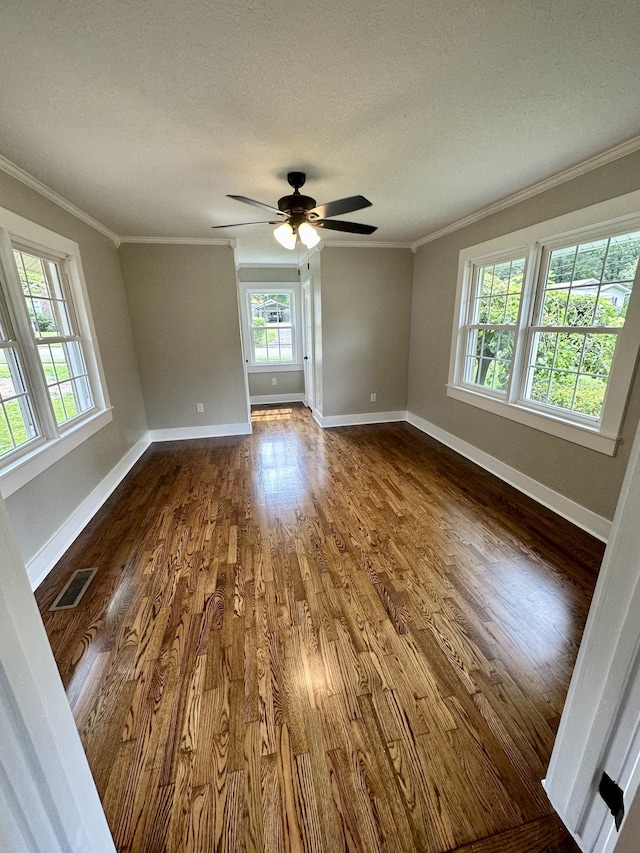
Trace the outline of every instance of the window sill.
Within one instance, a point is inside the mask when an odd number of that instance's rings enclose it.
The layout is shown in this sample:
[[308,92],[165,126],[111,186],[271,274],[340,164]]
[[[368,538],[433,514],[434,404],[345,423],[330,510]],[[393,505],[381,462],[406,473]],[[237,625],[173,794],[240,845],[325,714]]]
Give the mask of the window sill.
[[247,365],[247,373],[257,373],[290,372],[300,371],[303,370],[303,363],[291,363],[289,364],[253,365]]
[[100,411],[56,439],[39,444],[30,451],[6,466],[0,476],[0,492],[5,499],[57,462],[113,420],[112,409],[108,408]]
[[452,398],[557,437],[610,456],[615,456],[619,436],[604,433],[594,428],[570,423],[549,415],[543,415],[522,405],[504,402],[458,386],[447,385],[447,395]]

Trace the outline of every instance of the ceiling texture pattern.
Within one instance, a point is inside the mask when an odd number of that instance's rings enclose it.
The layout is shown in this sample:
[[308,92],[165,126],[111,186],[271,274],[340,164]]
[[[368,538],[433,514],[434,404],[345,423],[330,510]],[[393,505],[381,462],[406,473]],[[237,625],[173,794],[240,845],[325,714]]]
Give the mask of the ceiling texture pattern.
[[[285,173],[293,169],[308,173],[304,191],[321,203],[361,192],[374,206],[349,218],[379,226],[373,237],[348,237],[356,244],[412,243],[484,207],[640,135],[640,66],[637,49],[640,5],[636,0],[562,0],[487,0],[478,3],[459,0],[325,0],[312,4],[227,0],[4,0],[0,12],[0,153],[118,235],[173,238],[270,238],[268,225],[211,232],[211,225],[256,220],[256,211],[225,196],[232,192],[273,204],[289,191]],[[345,240],[341,233],[322,233],[325,242]]]

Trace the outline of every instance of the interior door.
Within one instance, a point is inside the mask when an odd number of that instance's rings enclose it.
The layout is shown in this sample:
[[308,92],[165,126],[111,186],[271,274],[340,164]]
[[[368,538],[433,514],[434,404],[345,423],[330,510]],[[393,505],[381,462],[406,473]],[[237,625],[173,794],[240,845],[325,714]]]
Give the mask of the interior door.
[[312,287],[312,279],[310,278],[302,283],[303,332],[303,359],[305,394],[304,395],[304,402],[307,407],[313,410],[314,406],[314,379],[313,356],[313,310]]

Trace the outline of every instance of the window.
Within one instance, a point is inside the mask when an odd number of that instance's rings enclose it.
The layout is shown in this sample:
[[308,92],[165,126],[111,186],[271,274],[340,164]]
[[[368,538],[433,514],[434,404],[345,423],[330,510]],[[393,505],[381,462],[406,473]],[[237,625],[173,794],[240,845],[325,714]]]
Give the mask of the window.
[[470,314],[467,329],[464,376],[466,382],[505,394],[511,379],[514,346],[521,301],[523,277],[526,258],[517,257],[500,262],[474,266],[473,275],[473,293],[470,304]]
[[258,285],[241,284],[241,304],[243,308],[243,328],[245,340],[245,355],[251,372],[264,370],[300,368],[299,359],[300,348],[299,335],[298,295],[299,291],[296,285]]
[[63,262],[43,257],[33,252],[14,249],[14,256],[31,325],[32,331],[56,423],[63,424],[93,407],[93,400],[85,364],[82,340],[78,332],[70,298],[63,283]]
[[84,286],[77,244],[0,208],[0,473],[3,494],[8,495],[83,441],[111,419],[105,395]]
[[[560,229],[571,217],[562,217],[555,221],[562,236],[556,236],[543,225],[461,252],[457,316],[448,390],[450,396],[613,455],[637,354],[640,323],[640,295],[633,296],[640,254],[640,218],[630,216],[564,234]],[[615,202],[608,202],[595,208],[611,207]],[[524,244],[519,241],[526,236],[534,238]],[[623,333],[630,323],[635,332]]]
[[294,359],[294,345],[292,320],[293,294],[285,292],[265,293],[250,290],[248,294],[251,325],[251,359],[253,364],[273,364],[292,363]]

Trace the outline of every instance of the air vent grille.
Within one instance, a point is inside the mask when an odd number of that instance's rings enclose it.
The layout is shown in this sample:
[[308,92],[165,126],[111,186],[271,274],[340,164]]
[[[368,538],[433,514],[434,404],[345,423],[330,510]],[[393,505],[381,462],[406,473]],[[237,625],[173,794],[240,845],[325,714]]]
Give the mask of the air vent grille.
[[75,571],[63,589],[49,609],[51,611],[65,610],[74,608],[78,604],[98,569],[95,567]]

